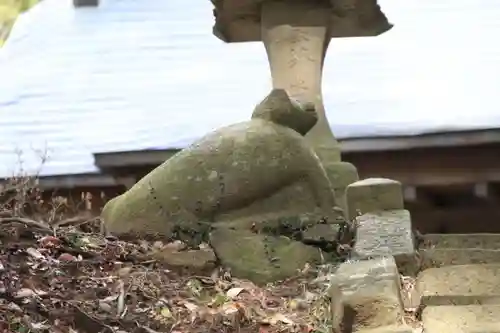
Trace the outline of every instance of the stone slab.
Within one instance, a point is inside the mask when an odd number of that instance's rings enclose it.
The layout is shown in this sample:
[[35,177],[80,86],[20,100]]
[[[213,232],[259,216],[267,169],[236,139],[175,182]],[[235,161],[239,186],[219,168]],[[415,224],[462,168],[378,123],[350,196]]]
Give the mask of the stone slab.
[[421,299],[421,306],[454,305],[500,304],[500,265],[496,264],[472,264],[466,265],[447,266],[438,268],[430,268],[421,272],[418,276],[416,282],[416,287]]
[[429,249],[420,250],[421,262],[421,269],[423,270],[428,268],[439,267],[454,265],[481,264],[500,264],[500,250],[481,249],[459,248],[461,249],[453,248],[435,248]]
[[423,242],[420,247],[423,248],[470,248],[493,249],[500,249],[500,234],[493,234],[485,233],[483,234],[429,234],[423,235]]
[[417,263],[415,246],[410,213],[406,210],[392,210],[390,211],[382,211],[365,214],[356,218],[356,242],[354,248],[355,255],[363,257],[394,256],[399,269],[403,274],[415,276],[419,268]]
[[471,305],[467,306],[431,306],[427,307],[423,310],[422,317],[423,322],[426,333],[487,333],[500,332],[500,305]]
[[346,191],[347,213],[349,219],[354,219],[356,216],[371,212],[386,210],[395,210],[404,209],[403,191],[401,183],[395,180],[380,178],[370,178],[358,181],[347,186]]
[[353,331],[370,328],[374,328],[382,326],[399,324],[401,318],[404,313],[400,293],[400,283],[399,274],[393,257],[366,260],[346,262],[340,265],[333,277],[331,283],[339,286],[343,295],[343,300],[345,308],[344,313],[344,325],[354,328]]

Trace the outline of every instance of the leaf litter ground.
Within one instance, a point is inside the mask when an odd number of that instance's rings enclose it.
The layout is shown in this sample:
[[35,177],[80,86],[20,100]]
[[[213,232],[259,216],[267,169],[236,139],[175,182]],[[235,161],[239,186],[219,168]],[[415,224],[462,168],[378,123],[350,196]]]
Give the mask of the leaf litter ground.
[[[25,176],[22,167],[18,174],[0,185],[0,333],[112,333],[154,333],[158,332],[181,333],[237,332],[242,333],[325,333],[330,331],[330,311],[331,301],[326,293],[331,267],[314,271],[307,267],[294,278],[260,288],[250,282],[233,278],[225,271],[218,269],[203,273],[169,267],[153,253],[159,249],[180,250],[183,244],[175,243],[165,244],[143,241],[126,241],[100,235],[100,220],[74,214],[81,203],[88,213],[92,208],[92,194],[83,192],[80,203],[58,195],[45,201],[36,176]],[[416,320],[416,308],[406,308],[405,322],[421,330],[421,323]],[[402,277],[402,291],[408,296],[414,293],[414,279]],[[42,166],[47,152],[40,152]]]
[[157,243],[143,241],[127,242],[101,235],[98,231],[98,221],[91,221],[83,224],[73,223],[49,228],[28,219],[2,217],[0,225],[0,333],[21,332],[80,332],[84,333],[111,332],[123,333],[130,332],[152,333],[159,332],[183,333],[188,332],[270,332],[325,332],[328,325],[328,301],[324,294],[325,286],[311,284],[312,277],[303,274],[287,281],[261,288],[247,281],[231,278],[229,274],[220,270],[201,275],[186,270],[170,269],[149,255]]

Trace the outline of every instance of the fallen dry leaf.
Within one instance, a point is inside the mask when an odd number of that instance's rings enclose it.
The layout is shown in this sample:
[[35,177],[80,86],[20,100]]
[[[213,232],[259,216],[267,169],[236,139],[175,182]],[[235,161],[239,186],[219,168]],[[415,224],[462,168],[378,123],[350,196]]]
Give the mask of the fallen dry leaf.
[[36,249],[31,247],[26,249],[26,253],[27,253],[32,257],[36,259],[41,259],[46,258]]
[[271,317],[268,320],[268,321],[271,325],[275,325],[279,323],[279,322],[283,323],[287,325],[293,325],[294,323],[294,322],[282,314],[280,313],[276,313],[278,314],[275,314]]
[[239,287],[237,288],[233,288],[229,289],[226,293],[227,297],[231,298],[232,299],[236,298],[244,289]]
[[68,253],[62,253],[58,258],[59,261],[64,262],[70,262],[77,261],[78,259],[72,255]]
[[35,293],[32,289],[26,288],[22,288],[15,293],[14,297],[17,298],[25,298],[32,297],[36,294]]
[[61,241],[59,238],[52,236],[45,236],[39,239],[39,245],[45,248],[52,248],[57,247],[61,245]]

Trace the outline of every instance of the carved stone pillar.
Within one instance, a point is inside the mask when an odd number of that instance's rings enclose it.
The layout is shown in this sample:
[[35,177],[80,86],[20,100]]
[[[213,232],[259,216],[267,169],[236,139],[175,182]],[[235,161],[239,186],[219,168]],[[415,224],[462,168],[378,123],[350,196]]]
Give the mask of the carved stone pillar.
[[315,103],[319,120],[317,124],[306,136],[322,161],[335,162],[340,160],[340,150],[326,117],[322,97],[322,73],[325,56],[331,36],[331,9],[329,3],[320,4],[315,1],[283,1],[281,2],[275,1],[263,2],[261,9],[261,34],[268,56],[272,78],[273,88],[283,88],[296,99]]

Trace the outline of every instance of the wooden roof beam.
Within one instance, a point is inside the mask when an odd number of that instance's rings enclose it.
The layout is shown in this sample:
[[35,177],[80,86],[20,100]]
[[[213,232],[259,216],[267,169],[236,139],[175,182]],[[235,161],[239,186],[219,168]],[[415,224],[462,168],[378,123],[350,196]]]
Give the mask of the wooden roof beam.
[[473,189],[474,196],[477,198],[489,201],[499,201],[500,197],[500,184],[496,183],[481,182],[479,183],[474,184]]
[[416,186],[404,186],[403,189],[403,194],[405,202],[413,205],[424,206],[432,206],[432,202],[431,198],[425,190]]

